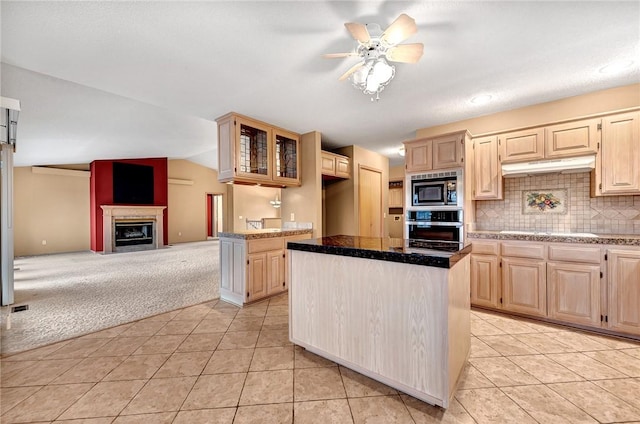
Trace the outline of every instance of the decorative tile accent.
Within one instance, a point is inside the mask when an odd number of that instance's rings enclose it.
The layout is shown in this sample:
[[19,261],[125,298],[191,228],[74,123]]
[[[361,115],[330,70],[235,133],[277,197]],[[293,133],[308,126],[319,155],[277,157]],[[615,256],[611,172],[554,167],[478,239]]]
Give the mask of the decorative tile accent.
[[567,214],[567,203],[568,195],[566,189],[541,189],[543,190],[526,191],[522,191],[522,208],[523,214]]
[[[590,173],[576,173],[574,174],[549,174],[505,179],[504,199],[492,201],[476,201],[476,230],[513,230],[551,232],[571,232],[605,234],[633,234],[640,235],[640,196],[608,196],[590,198]],[[523,213],[523,192],[538,192],[547,187],[555,187],[554,191],[564,189],[567,193],[567,209],[565,214],[549,213]]]

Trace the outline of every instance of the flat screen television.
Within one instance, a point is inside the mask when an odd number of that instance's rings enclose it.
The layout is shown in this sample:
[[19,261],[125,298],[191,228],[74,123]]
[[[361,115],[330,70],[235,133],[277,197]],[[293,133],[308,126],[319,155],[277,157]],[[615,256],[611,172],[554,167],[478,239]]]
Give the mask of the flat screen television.
[[123,204],[154,205],[154,170],[153,166],[118,162],[113,162],[113,198],[114,204]]

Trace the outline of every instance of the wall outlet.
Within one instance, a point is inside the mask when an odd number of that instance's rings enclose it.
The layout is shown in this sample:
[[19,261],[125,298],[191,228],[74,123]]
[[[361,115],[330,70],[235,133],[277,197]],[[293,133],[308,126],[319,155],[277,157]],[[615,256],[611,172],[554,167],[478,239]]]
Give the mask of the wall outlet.
[[178,236],[182,236],[182,233],[180,232],[178,232]]
[[290,215],[290,221],[295,221],[295,214],[292,212]]
[[243,216],[239,216],[239,220],[242,220],[243,218]]
[[47,241],[46,240],[42,240],[42,242],[41,242],[44,247],[47,243]]

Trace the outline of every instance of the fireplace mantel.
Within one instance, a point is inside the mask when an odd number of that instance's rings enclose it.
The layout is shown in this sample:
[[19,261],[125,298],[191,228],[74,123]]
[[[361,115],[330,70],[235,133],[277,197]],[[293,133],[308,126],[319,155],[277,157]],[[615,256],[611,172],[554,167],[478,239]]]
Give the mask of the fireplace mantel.
[[103,253],[112,253],[114,250],[114,243],[113,238],[115,221],[120,220],[151,220],[155,221],[155,231],[153,248],[157,248],[164,245],[163,232],[164,219],[163,218],[163,212],[166,206],[144,206],[122,205],[101,205],[103,212]]

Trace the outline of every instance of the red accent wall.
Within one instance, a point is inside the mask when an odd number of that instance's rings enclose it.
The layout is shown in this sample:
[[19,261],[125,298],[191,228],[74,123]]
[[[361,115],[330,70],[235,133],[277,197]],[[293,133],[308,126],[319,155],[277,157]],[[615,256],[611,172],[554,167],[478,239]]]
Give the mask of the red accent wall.
[[[113,162],[117,162],[151,166],[154,168],[154,206],[168,206],[168,163],[167,158],[148,158],[144,159],[98,160],[90,163],[90,216],[91,250],[96,251],[103,251],[103,212],[100,205],[113,205]],[[164,223],[163,227],[164,241],[165,246],[168,242],[168,210],[164,208]]]

